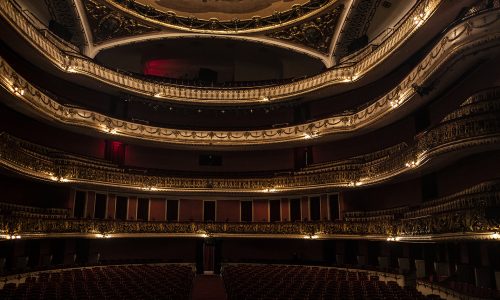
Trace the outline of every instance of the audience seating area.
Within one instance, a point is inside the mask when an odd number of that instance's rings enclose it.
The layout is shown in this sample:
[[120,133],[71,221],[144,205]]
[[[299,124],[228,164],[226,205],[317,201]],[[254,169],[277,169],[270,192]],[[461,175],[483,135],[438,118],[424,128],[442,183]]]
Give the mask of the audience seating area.
[[496,299],[500,299],[500,291],[489,288],[476,287],[475,285],[469,283],[463,282],[458,282],[452,280],[445,282],[445,287],[449,288],[454,291],[456,291],[461,294],[477,298]]
[[275,300],[288,299],[441,299],[436,296],[423,296],[414,288],[402,288],[395,281],[383,282],[376,276],[369,276],[367,272],[353,272],[332,268],[300,266],[256,265],[229,265],[224,268],[223,273],[226,289],[229,299],[249,299]]
[[18,285],[8,282],[0,292],[0,299],[104,299],[169,299],[176,300],[189,299],[194,272],[192,266],[180,265],[124,265],[122,266],[111,266],[64,270],[39,273],[35,276],[28,277],[25,282]]
[[9,215],[21,217],[32,218],[55,219],[60,219],[69,217],[69,210],[62,208],[44,208],[28,206],[2,202],[0,202],[0,215]]

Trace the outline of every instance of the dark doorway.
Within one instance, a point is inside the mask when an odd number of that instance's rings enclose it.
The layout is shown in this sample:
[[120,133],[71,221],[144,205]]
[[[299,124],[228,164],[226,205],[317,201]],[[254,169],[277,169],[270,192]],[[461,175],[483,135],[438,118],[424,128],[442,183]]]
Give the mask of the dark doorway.
[[170,221],[178,221],[178,209],[179,207],[178,200],[167,200],[167,220]]
[[241,201],[241,221],[244,222],[252,222],[252,201]]
[[106,214],[107,198],[106,200],[107,196],[104,194],[96,194],[95,211],[95,213],[94,217],[98,219],[105,219]]
[[213,222],[215,221],[216,213],[216,202],[214,201],[204,201],[204,221],[207,222]]
[[77,191],[75,197],[74,216],[76,218],[83,218],[85,213],[86,197],[86,192],[81,191]]
[[332,194],[334,195],[329,195],[329,208],[330,220],[338,220],[340,219],[339,206],[339,195],[337,194]]
[[310,217],[311,221],[318,221],[321,219],[320,212],[320,197],[310,197],[309,201],[310,203]]
[[137,220],[148,221],[149,219],[149,199],[147,198],[139,198],[138,201]]
[[290,202],[290,218],[292,222],[299,221],[301,221],[301,206],[300,199],[291,199]]
[[116,200],[116,219],[121,220],[126,220],[127,218],[127,211],[128,199],[127,197],[119,196],[118,196]]
[[277,222],[281,221],[281,200],[271,200],[269,201],[270,211],[270,221],[273,222]]

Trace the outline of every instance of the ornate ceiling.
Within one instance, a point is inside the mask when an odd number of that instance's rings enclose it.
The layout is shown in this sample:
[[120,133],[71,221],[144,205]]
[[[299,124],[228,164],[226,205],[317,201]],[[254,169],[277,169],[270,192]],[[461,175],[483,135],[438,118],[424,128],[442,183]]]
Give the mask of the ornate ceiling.
[[[350,52],[349,46],[365,36],[369,28],[373,30],[372,21],[375,15],[384,21],[384,13],[391,17],[402,17],[416,1],[382,0],[220,0],[45,0],[50,11],[52,19],[63,25],[73,33],[73,43],[80,47],[85,55],[93,58],[101,51],[114,47],[152,40],[205,37],[254,42],[282,48],[310,56],[323,62],[326,67],[331,67]],[[80,23],[82,28],[77,28]]]
[[[175,1],[165,0],[136,0],[137,4],[150,7],[164,13],[174,13],[178,15],[192,15],[198,18],[204,19],[217,18],[221,20],[231,20],[235,18],[242,19],[250,19],[255,16],[269,16],[279,12],[284,12],[290,10],[295,7],[303,5],[312,1],[306,0],[193,0],[179,0]],[[126,3],[130,1],[109,0],[121,3]]]

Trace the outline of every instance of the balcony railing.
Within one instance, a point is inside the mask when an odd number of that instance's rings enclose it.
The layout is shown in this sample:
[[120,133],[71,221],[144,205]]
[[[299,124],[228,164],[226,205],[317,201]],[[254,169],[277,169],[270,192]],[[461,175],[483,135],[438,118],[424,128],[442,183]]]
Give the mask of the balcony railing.
[[[437,70],[447,62],[454,61],[469,51],[473,51],[477,57],[479,49],[488,48],[490,44],[498,45],[500,26],[500,20],[497,16],[497,10],[471,18],[451,29],[422,62],[399,84],[384,96],[378,99],[373,103],[352,113],[333,116],[308,123],[259,130],[235,131],[194,130],[159,127],[112,118],[96,112],[76,107],[65,106],[28,82],[0,57],[0,84],[8,91],[45,118],[56,120],[60,123],[90,128],[105,134],[170,144],[205,146],[241,146],[264,145],[281,143],[302,142],[306,139],[315,139],[336,134],[343,134],[356,131],[369,126],[385,117],[397,114],[399,107],[413,101],[420,101],[415,95],[417,87],[436,74]],[[0,2],[0,6],[6,2]]]
[[444,121],[428,131],[417,136],[412,144],[401,144],[387,152],[381,151],[341,162],[333,162],[329,164],[321,164],[321,167],[285,174],[270,175],[266,177],[250,177],[228,178],[193,174],[189,177],[169,175],[168,171],[156,176],[131,171],[106,162],[69,154],[46,147],[27,142],[4,133],[0,135],[0,162],[3,166],[31,177],[63,183],[68,182],[155,192],[187,192],[236,193],[273,193],[308,190],[317,190],[336,187],[348,187],[355,188],[360,185],[373,184],[384,181],[405,172],[410,172],[434,158],[453,152],[467,151],[484,148],[495,149],[500,145],[500,106],[492,104],[500,101],[497,90],[490,90],[474,96],[483,100],[474,101],[459,108],[460,114],[454,113],[455,118]]
[[[476,203],[475,207],[463,206],[456,206],[451,210],[418,218],[402,218],[398,217],[388,220],[344,221],[303,222],[243,223],[163,222],[124,221],[112,220],[80,219],[51,219],[29,218],[17,216],[0,216],[0,233],[8,235],[73,234],[89,234],[98,237],[106,237],[119,236],[123,234],[156,234],[191,235],[203,237],[224,236],[270,236],[275,235],[296,238],[307,238],[314,239],[348,237],[383,238],[394,237],[396,241],[407,239],[432,238],[439,239],[439,235],[448,235],[452,234],[454,238],[467,238],[473,234],[479,234],[473,238],[496,238],[488,233],[497,232],[500,228],[500,186],[498,180],[481,184],[477,187],[488,187],[479,196],[483,199],[490,199]],[[466,193],[457,193],[454,197],[460,196],[464,204],[475,200],[477,195],[470,195]],[[434,210],[439,212],[439,207],[435,204]]]
[[[436,10],[443,0],[428,0],[419,2],[391,34],[373,51],[365,51],[364,57],[357,57],[358,61],[348,67],[340,66],[311,77],[278,85],[250,88],[200,88],[185,86],[180,86],[142,79],[100,66],[89,59],[66,51],[50,39],[46,38],[39,28],[33,25],[13,3],[6,1],[0,1],[0,14],[42,54],[61,70],[71,73],[76,73],[88,76],[109,84],[132,92],[154,97],[158,100],[164,99],[190,103],[217,104],[228,104],[260,103],[264,101],[278,101],[322,88],[330,85],[348,83],[355,81],[385,60],[418,30],[430,17]],[[454,35],[453,40],[457,40],[456,29],[448,33]],[[423,67],[427,63],[420,63],[419,68]],[[449,37],[444,37],[442,41],[446,41]],[[446,48],[452,45],[442,45]],[[437,48],[442,48],[438,44]]]

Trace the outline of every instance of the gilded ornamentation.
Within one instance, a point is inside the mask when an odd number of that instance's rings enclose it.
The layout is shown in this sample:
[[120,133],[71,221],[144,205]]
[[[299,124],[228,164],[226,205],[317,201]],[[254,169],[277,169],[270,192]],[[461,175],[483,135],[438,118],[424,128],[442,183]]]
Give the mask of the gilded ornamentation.
[[[341,162],[333,162],[314,165],[288,175],[278,175],[256,178],[211,178],[209,182],[203,176],[180,177],[165,175],[152,176],[145,173],[130,172],[110,163],[98,162],[80,157],[64,155],[53,149],[37,145],[15,138],[4,133],[0,135],[0,165],[25,175],[40,179],[74,183],[155,192],[185,192],[263,194],[297,191],[330,189],[338,187],[355,188],[360,185],[374,184],[415,169],[432,159],[456,151],[477,151],[486,145],[490,150],[500,145],[500,117],[499,110],[484,114],[479,107],[492,107],[489,102],[499,102],[499,98],[486,100],[469,105],[468,111],[462,111],[462,117],[449,121],[445,121],[422,135],[417,136],[412,144],[402,143],[388,149],[352,158]],[[491,96],[497,93],[488,92]],[[18,94],[23,88],[18,88]]]
[[[335,84],[343,84],[352,82],[363,76],[387,58],[415,32],[422,23],[416,24],[413,19],[419,17],[426,21],[444,0],[429,0],[420,2],[399,25],[375,50],[366,52],[366,56],[360,57],[356,63],[347,67],[338,67],[330,69],[316,76],[270,87],[238,88],[229,89],[205,88],[198,88],[145,80],[126,74],[102,67],[89,59],[78,55],[70,55],[46,39],[32,23],[14,6],[8,1],[0,1],[0,14],[43,55],[63,71],[85,75],[125,90],[155,98],[157,100],[165,100],[192,103],[236,105],[262,102],[264,97],[270,102],[282,100]],[[406,79],[411,85],[414,81],[421,82],[427,77],[421,71],[435,68],[450,52],[454,52],[458,44],[466,38],[462,28],[466,25],[462,23],[449,30],[440,43],[435,46],[433,54],[418,65],[410,77]],[[490,30],[491,38],[495,36],[492,29],[497,19],[496,13],[492,12],[470,19],[473,25],[472,36],[479,36],[486,30]],[[421,18],[422,11],[426,12]],[[370,111],[375,108],[371,106]]]
[[93,37],[93,42],[96,44],[112,39],[136,35],[150,32],[159,31],[159,29],[118,13],[109,7],[100,3],[95,0],[86,0],[83,1],[87,16],[92,29]]
[[379,0],[374,1],[372,0],[362,0],[357,2],[356,3],[356,7],[351,9],[352,11],[347,17],[346,21],[343,25],[342,31],[339,37],[335,50],[335,54],[339,59],[349,54],[349,45],[362,36],[365,35],[377,8],[381,1]]
[[[487,210],[498,209],[497,201],[491,201],[486,204],[471,208],[457,208],[447,212],[424,216],[420,218],[385,220],[318,222],[233,223],[211,223],[191,222],[187,223],[128,221],[84,219],[80,220],[70,219],[48,219],[0,215],[0,233],[9,234],[13,233],[26,235],[35,234],[63,234],[67,235],[104,234],[108,235],[135,234],[170,234],[200,236],[200,233],[208,233],[212,236],[236,235],[240,237],[273,236],[301,238],[313,235],[323,239],[345,236],[362,238],[369,235],[371,239],[385,239],[389,236],[398,236],[398,240],[409,240],[416,241],[422,237],[428,241],[430,236],[433,240],[447,239],[452,234],[460,234],[460,236],[453,235],[452,238],[465,238],[465,232],[476,239],[485,239],[484,233],[498,232],[500,225],[500,219],[496,216],[490,216]],[[492,190],[476,195],[484,198],[495,199],[499,197],[499,190]],[[482,185],[488,185],[498,188],[498,183],[486,183]],[[466,196],[458,200],[468,201]]]
[[227,33],[233,33],[252,32],[271,29],[286,24],[296,22],[313,15],[332,2],[329,0],[312,0],[304,4],[293,5],[291,9],[284,11],[276,11],[273,15],[267,16],[254,16],[253,18],[242,20],[238,19],[228,20],[221,20],[217,18],[212,18],[208,20],[200,19],[190,16],[180,16],[173,12],[164,12],[132,0],[106,0],[111,4],[128,13],[135,15],[151,22],[157,23],[167,27],[198,32]]
[[325,54],[328,54],[332,38],[336,27],[343,9],[345,5],[338,5],[328,13],[317,17],[310,21],[279,31],[266,34],[271,37],[287,41],[294,43],[298,43],[317,50]]

